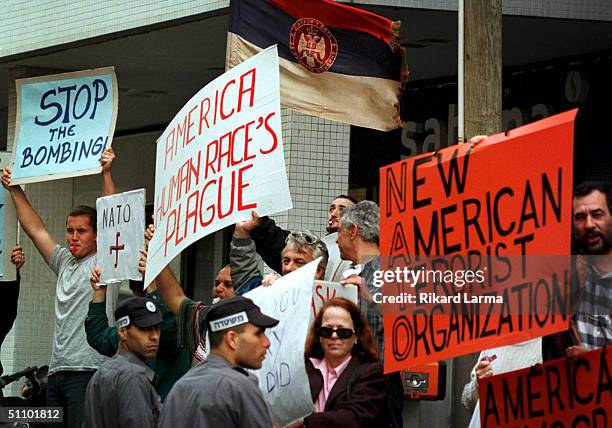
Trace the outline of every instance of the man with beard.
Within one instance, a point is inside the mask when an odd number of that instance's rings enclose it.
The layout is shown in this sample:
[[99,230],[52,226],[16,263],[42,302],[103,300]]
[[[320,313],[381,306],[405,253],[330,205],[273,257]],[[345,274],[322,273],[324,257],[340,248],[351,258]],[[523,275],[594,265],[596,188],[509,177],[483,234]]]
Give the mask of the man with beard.
[[581,184],[575,188],[573,200],[573,233],[579,254],[576,258],[576,266],[573,279],[575,284],[572,302],[575,309],[570,327],[570,331],[547,337],[544,343],[544,353],[545,359],[559,358],[565,355],[571,356],[612,343],[612,188],[608,183],[589,181]]
[[[348,195],[338,195],[331,203],[328,210],[326,230],[328,234],[320,240],[326,245],[329,254],[328,263],[325,271],[324,280],[338,282],[344,279],[343,274],[350,266],[350,262],[341,260],[338,248],[336,241],[339,224],[339,219],[343,209],[356,203],[356,199]],[[261,217],[257,226],[249,235],[255,243],[257,251],[268,266],[277,272],[282,272],[281,262],[282,258],[281,255],[286,243],[286,239],[290,232],[277,226],[273,220],[268,217]]]

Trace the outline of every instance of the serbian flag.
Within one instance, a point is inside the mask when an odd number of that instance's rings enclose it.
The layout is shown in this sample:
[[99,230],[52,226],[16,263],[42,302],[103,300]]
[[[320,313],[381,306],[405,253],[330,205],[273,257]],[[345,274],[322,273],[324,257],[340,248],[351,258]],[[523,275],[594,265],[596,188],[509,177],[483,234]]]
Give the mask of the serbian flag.
[[369,12],[328,0],[231,0],[229,29],[226,60],[226,70],[231,68],[268,47],[277,43],[280,64],[281,104],[298,111],[345,123],[387,131],[397,128],[401,123],[399,112],[400,96],[407,77],[404,50],[396,42],[400,24]]

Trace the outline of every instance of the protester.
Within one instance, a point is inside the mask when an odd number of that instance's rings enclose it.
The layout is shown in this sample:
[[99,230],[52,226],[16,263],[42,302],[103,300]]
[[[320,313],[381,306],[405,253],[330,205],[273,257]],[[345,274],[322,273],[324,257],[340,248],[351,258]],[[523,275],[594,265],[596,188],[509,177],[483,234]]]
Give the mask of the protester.
[[[11,168],[5,168],[2,177],[2,184],[8,191],[15,206],[19,222],[45,261],[58,277],[56,289],[55,318],[53,348],[49,371],[47,395],[48,407],[64,407],[64,426],[80,428],[83,415],[83,404],[87,385],[94,372],[105,359],[87,344],[84,323],[87,313],[87,303],[90,298],[89,276],[96,263],[96,209],[85,206],[78,206],[69,213],[66,220],[66,241],[69,249],[59,246],[47,229],[40,216],[31,205],[21,187],[11,185]],[[115,156],[111,148],[106,148],[101,157],[104,196],[112,194],[115,190],[111,174],[111,167]],[[107,300],[107,313],[112,316],[118,290]]]
[[[146,297],[158,305],[163,317],[163,321],[160,325],[160,332],[159,349],[155,357],[147,360],[146,364],[156,372],[153,384],[162,401],[163,401],[176,381],[185,374],[190,367],[192,355],[189,349],[177,346],[178,334],[177,319],[162,301],[154,281],[147,289]],[[119,347],[119,329],[117,325],[109,326],[105,310],[106,291],[108,287],[99,285],[100,271],[97,266],[92,274],[91,283],[93,291],[88,314],[85,323],[85,328],[89,345],[103,355],[111,357],[116,354]],[[138,291],[142,291],[143,281],[135,281],[130,283]]]
[[577,355],[587,350],[604,346],[612,343],[612,187],[607,183],[589,181],[575,187],[573,201],[573,234],[580,254],[576,258],[573,289],[571,299],[574,312],[568,331],[545,337],[543,341],[543,352],[545,360]]
[[379,360],[375,341],[372,332],[363,315],[355,304],[344,298],[332,298],[325,303],[318,314],[309,332],[305,347],[306,367],[315,411],[303,420],[291,425],[291,427],[388,427],[386,402],[388,389],[387,379],[383,373],[383,364]]
[[231,265],[227,264],[219,271],[214,281],[213,290],[212,292],[213,300],[217,299],[220,300],[229,298],[235,296],[236,292],[233,285],[231,274],[230,266]]
[[483,378],[488,377],[533,366],[542,363],[542,341],[540,337],[527,341],[512,345],[482,351],[479,356],[477,362],[470,375],[470,380],[464,387],[461,399],[463,406],[469,411],[473,412],[468,428],[480,428],[480,411],[478,381]]
[[[207,353],[206,349],[205,336],[200,331],[201,321],[207,305],[199,301],[193,301],[186,296],[170,267],[165,266],[155,280],[157,286],[162,299],[173,314],[178,318],[178,346],[189,350],[193,366],[203,361]],[[214,300],[224,299],[236,295],[232,282],[230,268],[226,264],[217,275],[213,289]],[[139,269],[143,276],[146,270],[147,254],[146,250],[141,252],[141,257],[139,263]],[[152,238],[155,230],[154,226],[150,224],[145,234],[145,242],[149,242]]]
[[[243,294],[261,285],[264,281],[256,256],[256,246],[250,235],[256,228],[260,220],[259,216],[253,210],[251,219],[236,223],[230,246],[230,263],[232,274],[232,282],[237,286],[238,294]],[[285,244],[280,254],[280,272],[284,275],[297,269],[317,258],[322,257],[315,275],[316,279],[323,279],[328,261],[328,253],[326,245],[315,235],[307,230],[298,230],[289,233],[285,239]]]
[[[331,203],[328,210],[326,229],[329,234],[322,239],[328,250],[329,258],[323,278],[328,281],[333,281],[337,282],[341,280],[343,272],[350,266],[350,263],[341,259],[336,242],[338,227],[338,220],[343,209],[356,203],[356,199],[347,195],[338,195]],[[282,266],[280,262],[281,258],[281,254],[285,246],[285,241],[290,232],[277,226],[273,220],[266,216],[261,218],[250,234],[255,244],[257,251],[269,267],[277,272],[281,272]]]
[[268,428],[272,427],[272,421],[254,375],[248,373],[245,369],[257,369],[261,367],[270,343],[265,334],[265,329],[276,326],[279,321],[261,313],[260,308],[249,299],[241,296],[235,296],[212,305],[203,321],[202,330],[208,330],[211,344],[210,354],[206,360],[193,368],[175,384],[164,404],[160,420],[160,427],[177,427],[224,428],[239,427]]
[[[0,282],[0,301],[2,316],[0,319],[0,349],[5,338],[10,331],[13,325],[17,315],[17,310],[20,287],[20,275],[19,271],[25,262],[25,255],[23,249],[20,245],[16,245],[12,251],[10,260],[15,265],[17,272],[16,280],[12,281],[4,281]],[[3,372],[3,368],[0,361],[0,376]]]
[[[359,308],[366,318],[374,334],[376,340],[379,358],[384,358],[384,337],[382,313],[378,304],[374,301],[373,296],[377,289],[374,284],[374,272],[380,270],[379,229],[379,208],[377,204],[371,201],[362,201],[344,209],[340,217],[337,241],[341,258],[352,262],[351,268],[344,273],[351,276],[340,282],[344,284],[353,284],[359,286]],[[402,427],[403,387],[401,376],[399,372],[389,374],[389,391],[388,410],[390,417],[390,427]]]
[[[163,321],[161,312],[153,301],[143,297],[131,297],[119,304],[115,312],[118,327],[119,343],[119,351],[113,358],[103,363],[91,379],[86,391],[83,426],[88,428],[109,427],[156,427],[161,407],[160,399],[152,384],[155,373],[144,362],[154,357],[159,347],[160,325]],[[94,271],[91,278],[92,287],[99,283],[100,271]]]

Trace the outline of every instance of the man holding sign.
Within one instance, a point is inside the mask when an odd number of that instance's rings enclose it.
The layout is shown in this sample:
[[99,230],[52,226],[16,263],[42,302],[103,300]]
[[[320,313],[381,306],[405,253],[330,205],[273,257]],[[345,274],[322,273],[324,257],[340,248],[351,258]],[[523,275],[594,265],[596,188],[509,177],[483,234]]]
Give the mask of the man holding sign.
[[[328,281],[338,282],[343,279],[343,274],[350,266],[350,262],[346,260],[341,259],[337,243],[339,220],[342,211],[347,207],[357,203],[357,200],[349,195],[342,194],[337,196],[331,202],[328,209],[327,216],[326,231],[329,233],[321,239],[327,248],[329,255],[327,266],[325,270],[325,280]],[[291,232],[283,229],[277,225],[271,218],[264,216],[259,219],[255,228],[251,231],[250,235],[254,242],[258,253],[269,267],[277,272],[281,272],[281,255],[286,245],[285,241]]]
[[[272,281],[263,278],[259,269],[259,264],[255,256],[256,252],[256,245],[250,234],[256,229],[260,221],[259,215],[253,210],[251,220],[241,221],[236,223],[230,246],[230,263],[233,283],[238,293],[243,294],[255,288],[264,283]],[[280,269],[281,274],[285,275],[320,257],[321,259],[315,275],[315,279],[322,279],[326,271],[329,254],[326,246],[320,238],[307,230],[298,230],[288,233],[284,240],[284,247],[279,255]]]
[[[79,427],[82,421],[85,392],[89,379],[105,359],[87,344],[84,326],[90,295],[89,277],[96,263],[96,210],[90,207],[82,206],[77,207],[70,212],[66,220],[66,241],[69,248],[61,247],[49,232],[39,215],[30,203],[21,187],[11,185],[11,169],[5,167],[2,177],[2,184],[9,192],[15,207],[18,219],[26,233],[30,238],[45,261],[58,277],[56,291],[54,336],[52,357],[49,366],[49,376],[47,394],[47,404],[52,407],[64,407],[64,425],[72,427]],[[105,150],[101,160],[104,178],[103,182],[105,195],[114,190],[112,183],[111,168],[114,154],[110,148]],[[116,293],[107,303],[107,312],[112,316],[117,297]]]

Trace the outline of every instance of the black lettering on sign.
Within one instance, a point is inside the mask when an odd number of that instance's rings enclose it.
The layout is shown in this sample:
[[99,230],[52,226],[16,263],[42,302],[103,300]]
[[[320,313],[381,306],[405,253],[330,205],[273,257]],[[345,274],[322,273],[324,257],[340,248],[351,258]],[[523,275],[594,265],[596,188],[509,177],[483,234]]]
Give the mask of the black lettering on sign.
[[406,209],[406,182],[407,184],[406,176],[407,164],[405,162],[401,164],[400,177],[400,182],[398,183],[392,168],[387,168],[386,181],[387,195],[386,212],[387,218],[393,215],[393,204],[399,213],[403,213]]
[[437,165],[444,190],[445,196],[448,197],[451,195],[454,181],[458,194],[464,193],[467,180],[468,165],[471,152],[471,148],[467,150],[464,156],[462,156],[463,162],[463,171],[459,172],[459,165],[458,161],[459,147],[453,151],[451,159],[448,163],[448,167],[447,176],[445,173],[441,156],[438,156],[438,160]]

